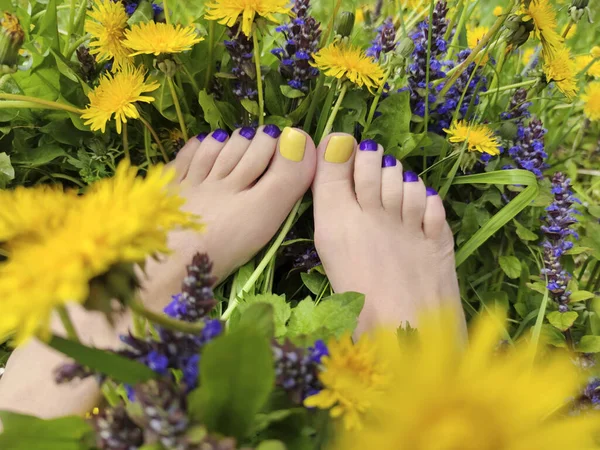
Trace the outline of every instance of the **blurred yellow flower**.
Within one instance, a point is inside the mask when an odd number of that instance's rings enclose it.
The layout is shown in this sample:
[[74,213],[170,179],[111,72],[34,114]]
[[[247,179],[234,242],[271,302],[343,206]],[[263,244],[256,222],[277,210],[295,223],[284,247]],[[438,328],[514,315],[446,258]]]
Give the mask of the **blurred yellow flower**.
[[100,130],[105,133],[106,123],[115,117],[117,132],[121,133],[123,123],[127,123],[128,118],[136,119],[140,117],[135,102],[144,102],[148,103],[155,101],[153,97],[141,95],[147,92],[151,92],[159,88],[159,82],[154,82],[146,84],[144,80],[144,70],[141,66],[136,69],[125,67],[123,71],[112,74],[108,74],[102,77],[98,86],[88,94],[90,103],[81,116],[85,120],[85,124],[90,126],[93,131]]
[[524,65],[525,65],[529,64],[535,53],[536,52],[535,48],[527,48],[522,51],[522,61]]
[[591,52],[590,50],[590,55],[594,58],[600,58],[600,46],[596,46],[592,47]]
[[131,26],[131,30],[126,31],[124,45],[134,52],[130,56],[142,54],[152,54],[156,56],[163,54],[178,53],[189,50],[197,43],[204,39],[198,36],[194,26],[189,26],[184,28],[178,24],[176,26],[164,23],[148,22],[142,23]]
[[566,39],[570,39],[575,36],[575,35],[577,32],[577,24],[573,24],[569,29],[566,36],[565,37]]
[[[54,230],[40,238],[25,242],[24,237],[13,234],[13,239],[21,239],[21,244],[12,249],[10,239],[5,247],[9,249],[8,259],[0,264],[0,294],[2,313],[0,317],[0,336],[16,331],[15,341],[20,344],[33,336],[48,338],[50,315],[53,309],[71,302],[83,303],[89,295],[89,281],[105,273],[116,264],[141,263],[150,255],[168,252],[167,235],[170,230],[180,227],[201,230],[194,215],[180,211],[185,200],[174,193],[170,184],[174,176],[174,171],[167,171],[161,166],[151,167],[144,179],[136,177],[137,169],[130,166],[128,162],[121,162],[113,178],[101,180],[91,187],[85,195],[74,199],[69,193],[65,193],[65,198],[54,202],[52,211],[47,210],[47,221],[53,222]],[[4,206],[13,211],[23,207],[15,204],[24,197],[21,192],[4,197]],[[31,188],[31,200],[40,192],[39,202],[47,200],[47,187]],[[46,206],[30,202],[29,207],[33,208]],[[29,226],[28,216],[23,222],[25,226]],[[37,236],[37,230],[31,230],[30,235]]]
[[[467,26],[467,41],[469,49],[474,49],[484,36],[488,33],[489,29],[488,27],[481,26],[475,27]],[[479,64],[486,64],[489,58],[487,54],[481,53],[476,59]]]
[[566,353],[555,354],[545,358],[543,363],[532,363],[532,348],[519,345],[498,352],[498,347],[504,338],[504,321],[501,315],[479,318],[471,335],[470,344],[465,350],[459,326],[453,315],[449,314],[440,317],[424,317],[420,320],[417,339],[403,343],[397,356],[389,356],[387,360],[397,359],[399,369],[390,374],[392,381],[386,393],[370,412],[363,429],[343,432],[333,447],[337,450],[361,450],[366,449],[389,450],[539,450],[589,449],[597,448],[594,444],[594,434],[598,429],[598,415],[567,416],[556,412],[565,406],[571,396],[577,395],[583,378]]
[[569,100],[573,100],[577,94],[577,68],[575,62],[571,56],[569,50],[565,45],[561,45],[555,54],[554,58],[550,60],[546,60],[543,68],[547,83],[554,82],[558,90],[564,94]]
[[246,36],[250,36],[254,19],[258,15],[274,22],[276,22],[275,14],[280,13],[285,14],[289,14],[288,0],[211,0],[206,6],[207,8],[206,19],[211,20],[216,20],[220,23],[231,27],[235,24],[239,16],[242,15],[242,31]]
[[588,68],[585,73],[591,76],[596,78],[600,77],[600,59],[595,62],[591,64],[594,59],[591,55],[582,55],[575,58],[575,63],[578,74],[582,73],[586,68]]
[[495,136],[493,132],[487,125],[473,124],[469,124],[463,121],[453,122],[450,129],[443,129],[449,135],[449,141],[453,143],[467,143],[467,151],[472,152],[477,151],[495,156],[500,154],[500,143],[499,138]]
[[493,11],[493,15],[497,17],[501,16],[503,13],[503,8],[500,6],[496,6]]
[[561,45],[563,41],[562,37],[558,34],[557,29],[556,13],[548,0],[531,0],[525,10],[525,19],[529,19],[533,20],[535,28],[534,34],[542,43],[544,57],[547,59],[553,58],[557,50]]
[[315,62],[311,64],[323,71],[325,75],[334,77],[340,79],[346,78],[359,87],[365,86],[370,90],[377,88],[381,85],[384,77],[384,72],[380,65],[375,62],[372,58],[367,56],[361,49],[348,44],[334,42],[326,47],[321,49],[313,55]]
[[370,410],[379,401],[381,396],[389,386],[389,367],[379,353],[383,350],[382,341],[383,335],[373,340],[366,335],[362,335],[356,344],[352,343],[351,335],[346,334],[337,341],[332,339],[328,344],[329,356],[322,358],[323,369],[319,374],[319,379],[324,387],[320,392],[305,399],[304,404],[308,407],[316,407],[322,409],[330,409],[331,417],[341,419],[346,430],[360,429],[363,425],[362,416]]
[[600,121],[600,81],[596,81],[588,84],[582,96],[581,97],[584,102],[584,114],[592,121]]
[[97,0],[94,5],[92,11],[88,14],[92,20],[86,20],[85,27],[85,31],[91,35],[90,47],[91,47],[90,53],[96,56],[98,62],[107,61],[113,59],[113,70],[115,71],[121,68],[129,62],[129,51],[123,44],[123,40],[128,18],[125,8],[122,2],[114,2],[111,0]]

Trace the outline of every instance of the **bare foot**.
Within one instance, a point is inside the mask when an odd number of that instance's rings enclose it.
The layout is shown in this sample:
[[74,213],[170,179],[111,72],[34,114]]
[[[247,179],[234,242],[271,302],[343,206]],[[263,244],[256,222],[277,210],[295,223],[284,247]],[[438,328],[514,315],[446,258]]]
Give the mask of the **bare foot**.
[[206,228],[205,233],[177,232],[170,235],[169,246],[175,253],[159,262],[149,261],[145,268],[147,276],[144,284],[144,301],[152,307],[161,308],[169,301],[171,295],[179,292],[181,281],[185,274],[185,267],[197,251],[208,253],[214,262],[214,274],[220,280],[246,262],[272,238],[296,202],[308,189],[313,179],[316,160],[315,147],[310,137],[299,129],[285,128],[282,133],[274,124],[257,129],[245,128],[236,130],[230,138],[224,130],[217,130],[202,139],[192,138],[180,152],[172,163],[177,172],[177,180],[181,183],[183,196],[187,199],[185,209],[201,216]]
[[436,309],[447,305],[454,308],[464,322],[455,269],[452,232],[445,220],[445,211],[441,199],[433,189],[426,188],[422,180],[413,172],[403,172],[401,163],[391,156],[383,154],[384,149],[373,141],[363,141],[359,147],[351,135],[336,133],[324,138],[318,149],[317,171],[313,185],[316,248],[334,290],[338,292],[357,291],[366,294],[366,303],[359,320],[358,334],[379,325],[399,325],[407,320],[413,327],[421,309]]

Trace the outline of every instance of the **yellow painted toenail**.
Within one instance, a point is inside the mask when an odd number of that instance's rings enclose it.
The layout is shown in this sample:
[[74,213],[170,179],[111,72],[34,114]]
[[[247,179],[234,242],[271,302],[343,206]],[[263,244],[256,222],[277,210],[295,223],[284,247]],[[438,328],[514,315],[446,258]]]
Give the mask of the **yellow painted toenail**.
[[354,137],[347,135],[338,135],[331,137],[326,148],[324,156],[325,161],[333,163],[344,163],[349,159],[354,150],[355,142]]
[[279,150],[282,156],[289,160],[297,162],[302,161],[304,156],[306,141],[306,136],[302,133],[290,127],[286,127],[281,134],[279,145]]

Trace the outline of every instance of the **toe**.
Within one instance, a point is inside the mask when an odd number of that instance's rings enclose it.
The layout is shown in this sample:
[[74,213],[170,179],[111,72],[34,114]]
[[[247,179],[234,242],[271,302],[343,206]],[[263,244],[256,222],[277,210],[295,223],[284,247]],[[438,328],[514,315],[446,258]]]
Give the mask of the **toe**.
[[373,140],[366,140],[360,143],[355,159],[354,177],[356,197],[362,209],[382,208],[381,193],[382,165],[383,147],[379,145]]
[[439,239],[444,232],[447,226],[445,209],[442,200],[435,190],[432,188],[426,187],[426,196],[425,210],[423,222],[423,230],[426,236],[431,239]]
[[390,155],[384,155],[382,161],[382,167],[381,196],[382,204],[385,210],[397,214],[397,216],[401,216],[403,192],[403,181],[402,174],[403,170],[400,162]]
[[[257,183],[248,191],[253,195],[257,195],[264,199],[263,205],[269,208],[270,213],[277,211],[284,211],[284,215],[288,213],[293,204],[305,193],[314,178],[316,159],[316,152],[314,144],[309,135],[302,131],[294,128],[285,128],[278,142],[277,149],[267,170]],[[280,208],[275,207],[275,204],[281,204]]]
[[407,171],[402,174],[404,182],[403,187],[402,212],[402,221],[407,227],[415,231],[422,230],[422,225],[426,201],[426,189],[424,184],[417,174],[411,171]]
[[204,139],[192,158],[186,178],[187,181],[193,184],[198,184],[205,180],[212,168],[220,152],[225,146],[229,136],[225,130],[217,129]]
[[206,134],[201,134],[199,135],[188,140],[188,141],[179,151],[175,159],[167,164],[167,168],[174,168],[176,172],[175,182],[181,182],[186,177],[191,163],[194,156],[199,147],[206,136]]
[[279,136],[281,135],[281,130],[275,125],[270,124],[259,128],[249,147],[240,161],[227,178],[239,189],[243,189],[249,186],[257,180],[266,170],[275,152]]
[[222,179],[229,175],[241,160],[245,153],[248,149],[256,133],[256,129],[252,127],[244,127],[234,131],[224,148],[220,151],[214,164],[207,178],[209,180]]
[[353,173],[354,169],[354,154],[356,150],[356,141],[351,135],[340,133],[333,133],[322,140],[317,151],[317,167],[314,181],[312,187],[315,207],[328,209],[341,204],[346,205],[350,202],[356,204],[356,195],[354,189]]

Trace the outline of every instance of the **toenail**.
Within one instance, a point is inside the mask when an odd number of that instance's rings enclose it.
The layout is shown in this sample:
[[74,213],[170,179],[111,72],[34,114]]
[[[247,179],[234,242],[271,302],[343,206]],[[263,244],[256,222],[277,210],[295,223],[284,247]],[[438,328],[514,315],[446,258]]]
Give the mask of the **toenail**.
[[364,151],[377,151],[378,147],[378,145],[375,141],[371,140],[366,140],[361,142],[359,148]]
[[426,196],[431,196],[438,195],[437,191],[434,189],[430,187],[426,187]]
[[382,161],[382,166],[383,168],[387,167],[391,167],[396,166],[397,162],[396,158],[394,156],[390,155],[384,155]]
[[203,133],[205,132],[198,134],[196,137],[197,140],[201,142],[208,136],[208,133]]
[[325,161],[333,163],[342,163],[347,162],[354,150],[355,142],[354,138],[349,135],[335,135],[330,138],[325,151],[324,157]]
[[225,130],[221,129],[217,129],[212,133],[212,137],[219,142],[225,142],[229,136],[227,132]]
[[243,127],[242,129],[241,127],[239,134],[245,138],[249,140],[253,139],[256,133],[256,129],[252,127]]
[[306,141],[306,136],[298,130],[288,127],[286,127],[282,133],[279,145],[280,154],[287,159],[296,162],[302,161],[304,156]]
[[418,176],[415,172],[409,171],[407,171],[403,173],[403,181],[406,182],[414,182],[418,181],[419,177]]
[[281,134],[281,132],[280,128],[276,125],[272,124],[268,124],[263,128],[263,132],[268,135],[275,139],[277,139]]

